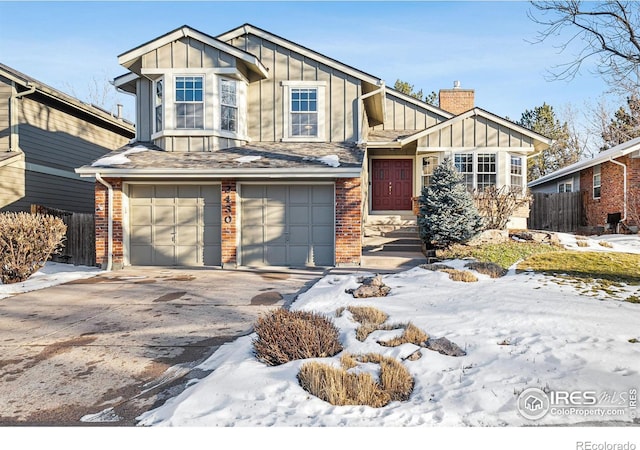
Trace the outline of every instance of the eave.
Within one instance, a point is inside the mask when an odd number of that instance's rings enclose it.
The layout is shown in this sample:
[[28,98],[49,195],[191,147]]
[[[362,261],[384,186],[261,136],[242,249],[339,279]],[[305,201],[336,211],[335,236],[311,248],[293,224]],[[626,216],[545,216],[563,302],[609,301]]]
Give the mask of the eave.
[[83,166],[74,170],[82,177],[94,177],[97,172],[102,176],[124,178],[138,178],[149,179],[153,178],[164,179],[189,179],[212,178],[255,179],[319,178],[329,179],[334,178],[351,178],[360,177],[362,169],[358,167],[342,167],[328,169],[320,168],[306,168],[302,169],[282,168],[266,169],[260,168],[198,169],[173,168],[163,169],[129,169],[123,168]]
[[254,73],[261,79],[265,79],[269,77],[268,70],[256,56],[237,48],[211,36],[185,25],[179,28],[124,53],[118,56],[118,63],[123,66],[130,69],[135,63],[140,58],[151,51],[170,43],[186,37],[192,38],[228,54],[240,60]]

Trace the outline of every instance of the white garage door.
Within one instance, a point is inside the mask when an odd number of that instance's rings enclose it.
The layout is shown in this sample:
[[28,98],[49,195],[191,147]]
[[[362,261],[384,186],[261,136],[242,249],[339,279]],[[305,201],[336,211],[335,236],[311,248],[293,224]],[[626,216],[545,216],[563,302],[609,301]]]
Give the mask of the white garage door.
[[129,224],[130,236],[130,264],[137,265],[188,266],[221,265],[221,198],[219,186],[203,185],[129,185],[130,220]]
[[241,233],[240,264],[248,266],[332,266],[334,262],[334,185],[241,185]]

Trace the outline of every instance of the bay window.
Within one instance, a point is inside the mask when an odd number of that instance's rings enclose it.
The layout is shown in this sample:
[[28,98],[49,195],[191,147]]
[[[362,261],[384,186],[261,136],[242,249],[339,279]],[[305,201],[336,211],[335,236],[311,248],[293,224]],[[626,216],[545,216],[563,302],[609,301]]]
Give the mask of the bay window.
[[220,124],[222,130],[236,132],[238,128],[237,119],[238,121],[238,113],[237,90],[236,81],[232,80],[222,79],[220,83],[221,125]]

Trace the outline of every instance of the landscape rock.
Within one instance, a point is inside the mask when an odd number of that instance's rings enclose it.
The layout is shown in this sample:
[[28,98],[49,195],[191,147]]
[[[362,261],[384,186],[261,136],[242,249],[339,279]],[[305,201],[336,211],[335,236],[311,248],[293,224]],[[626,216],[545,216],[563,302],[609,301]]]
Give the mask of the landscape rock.
[[493,229],[483,231],[478,235],[469,241],[466,245],[471,246],[478,246],[486,244],[494,244],[509,241],[509,234],[507,230],[499,230]]
[[458,357],[461,356],[465,356],[466,352],[463,350],[456,344],[444,337],[436,339],[428,339],[425,343],[425,347],[430,350],[438,352],[445,355]]
[[382,297],[387,296],[391,289],[391,288],[385,285],[380,275],[376,275],[375,277],[364,278],[358,281],[363,284],[356,289],[348,289],[344,292],[351,294],[355,298],[359,298]]

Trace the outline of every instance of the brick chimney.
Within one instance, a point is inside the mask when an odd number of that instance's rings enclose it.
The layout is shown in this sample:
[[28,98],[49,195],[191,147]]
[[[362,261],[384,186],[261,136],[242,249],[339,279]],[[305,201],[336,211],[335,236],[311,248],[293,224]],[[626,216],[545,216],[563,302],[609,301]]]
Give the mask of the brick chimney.
[[439,107],[446,111],[457,115],[472,109],[474,108],[474,100],[475,94],[473,89],[460,89],[460,81],[454,81],[454,85],[453,89],[441,89],[439,92]]

